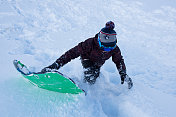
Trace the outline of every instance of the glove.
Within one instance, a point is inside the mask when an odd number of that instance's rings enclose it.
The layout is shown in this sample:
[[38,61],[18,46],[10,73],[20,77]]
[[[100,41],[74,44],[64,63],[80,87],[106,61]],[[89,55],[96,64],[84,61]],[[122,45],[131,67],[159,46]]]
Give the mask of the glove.
[[121,79],[121,84],[124,84],[124,80],[126,76],[126,74],[122,74],[124,75],[120,75]]
[[119,75],[121,76],[121,84],[124,84],[124,81],[127,82],[128,86],[128,89],[131,89],[133,87],[133,83],[131,78],[126,74]]
[[54,70],[57,70],[62,66],[60,65],[56,62],[53,63],[53,64],[49,66],[42,69],[41,72],[43,73],[50,72]]

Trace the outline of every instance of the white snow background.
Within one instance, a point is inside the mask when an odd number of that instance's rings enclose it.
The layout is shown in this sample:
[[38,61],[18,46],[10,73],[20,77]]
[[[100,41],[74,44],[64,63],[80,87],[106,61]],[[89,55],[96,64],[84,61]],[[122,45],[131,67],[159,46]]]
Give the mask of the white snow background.
[[[160,0],[150,1],[140,0],[138,1],[126,0],[41,0],[1,0],[0,3],[0,88],[0,117],[175,117],[176,103],[176,14],[176,0]],[[121,86],[119,75],[115,66],[111,59],[105,63],[101,70],[101,75],[96,84],[90,87],[87,96],[57,93],[38,88],[34,86],[24,79],[15,69],[12,63],[14,59],[20,60],[32,70],[38,71],[51,64],[66,51],[88,38],[92,37],[104,27],[105,23],[110,20],[115,22],[118,41],[118,45],[121,50],[125,60],[128,75],[133,79],[134,85],[133,89],[127,90],[127,84]],[[60,69],[61,72],[81,82],[82,80],[82,67],[79,58],[72,61]]]

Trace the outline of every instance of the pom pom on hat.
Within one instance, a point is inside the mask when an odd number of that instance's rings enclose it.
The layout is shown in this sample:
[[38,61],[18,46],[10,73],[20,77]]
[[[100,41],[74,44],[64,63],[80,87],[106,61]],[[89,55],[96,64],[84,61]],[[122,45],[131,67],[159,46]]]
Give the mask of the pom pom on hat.
[[112,30],[116,27],[115,26],[114,22],[110,21],[106,23],[105,28]]
[[116,28],[115,27],[115,24],[111,21],[110,21],[106,23],[104,28],[102,28],[100,32],[102,32],[108,34],[116,34],[116,31],[112,29]]

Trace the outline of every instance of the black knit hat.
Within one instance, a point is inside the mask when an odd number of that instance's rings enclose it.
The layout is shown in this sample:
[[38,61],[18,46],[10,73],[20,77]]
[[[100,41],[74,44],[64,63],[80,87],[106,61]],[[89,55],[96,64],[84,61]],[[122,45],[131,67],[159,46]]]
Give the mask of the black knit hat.
[[106,23],[105,27],[101,29],[100,34],[99,32],[100,41],[104,43],[112,43],[112,42],[116,43],[117,41],[116,37],[116,33],[115,30],[112,30],[115,28],[115,24],[111,21],[110,21]]
[[116,34],[115,30],[112,30],[116,27],[115,26],[114,22],[110,21],[106,23],[104,28],[101,29],[102,32],[109,34]]

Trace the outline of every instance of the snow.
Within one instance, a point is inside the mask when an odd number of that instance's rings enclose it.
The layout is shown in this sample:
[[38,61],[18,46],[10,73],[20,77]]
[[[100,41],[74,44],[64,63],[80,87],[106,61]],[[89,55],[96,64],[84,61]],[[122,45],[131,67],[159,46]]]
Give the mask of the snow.
[[[0,116],[5,117],[41,117],[54,117],[58,116],[69,117],[95,117],[99,116],[104,117],[175,117],[176,99],[176,69],[176,32],[176,11],[175,0],[166,1],[162,0],[149,1],[141,0],[136,1],[124,0],[107,0],[109,1],[101,0],[44,0],[0,0],[0,7],[0,69],[1,73],[0,82]],[[32,70],[37,71],[52,63],[66,51],[88,38],[92,37],[104,27],[105,23],[110,20],[114,21],[116,25],[115,29],[118,34],[118,44],[124,57],[127,68],[128,75],[133,79],[134,85],[133,89],[127,90],[127,84],[121,85],[119,76],[115,66],[111,59],[105,63],[101,70],[101,75],[96,84],[90,87],[87,96],[81,95],[64,94],[48,91],[35,87],[23,78],[15,69],[12,63],[14,59],[20,60]],[[81,82],[82,82],[82,67],[79,58],[72,61],[60,69],[61,72]]]

